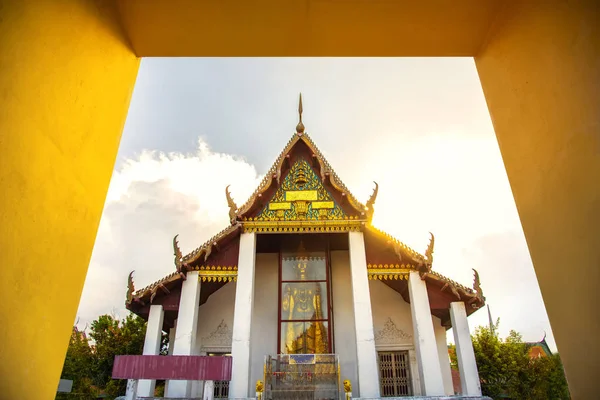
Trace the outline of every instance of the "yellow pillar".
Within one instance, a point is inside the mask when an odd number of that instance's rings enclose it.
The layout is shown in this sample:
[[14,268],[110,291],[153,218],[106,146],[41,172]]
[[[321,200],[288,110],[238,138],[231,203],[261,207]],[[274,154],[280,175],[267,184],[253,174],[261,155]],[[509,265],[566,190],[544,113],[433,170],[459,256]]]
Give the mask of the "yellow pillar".
[[[501,11],[493,25],[487,44],[476,58],[476,63],[537,276],[574,399],[596,398],[597,392],[597,361],[600,356],[600,343],[597,338],[600,327],[598,308],[600,301],[600,250],[600,92],[598,88],[600,76],[600,15],[596,2],[512,2]],[[508,280],[520,279],[515,275]]]
[[60,1],[0,0],[0,292],[3,298],[0,313],[0,397],[8,399],[54,399],[70,332],[75,316],[119,142],[139,64],[125,41],[112,4],[105,1],[78,0]]

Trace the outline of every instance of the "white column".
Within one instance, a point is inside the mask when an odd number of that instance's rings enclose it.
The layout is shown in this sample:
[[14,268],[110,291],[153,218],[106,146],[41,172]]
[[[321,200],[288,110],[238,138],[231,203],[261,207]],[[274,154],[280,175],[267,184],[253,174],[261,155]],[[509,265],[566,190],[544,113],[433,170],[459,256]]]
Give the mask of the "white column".
[[203,400],[213,400],[214,396],[214,381],[205,381],[204,383]]
[[356,339],[358,378],[358,390],[357,397],[368,398],[380,398],[380,392],[377,357],[375,346],[371,302],[363,232],[349,232],[349,251],[354,312]]
[[[173,349],[173,355],[184,355],[188,356],[192,355],[195,347],[197,329],[200,294],[200,284],[198,271],[191,271],[187,273],[187,278],[182,284],[182,289],[180,299],[174,344]],[[191,397],[191,385],[192,381],[180,380],[169,380],[168,391],[166,397]]]
[[169,333],[169,340],[168,351],[168,355],[173,355],[174,344],[175,342],[176,328],[177,320],[176,318],[174,322],[175,326],[176,327],[170,328]]
[[[173,355],[173,351],[175,340],[176,329],[177,319],[174,320],[175,327],[171,328],[170,327],[169,334],[168,355]],[[170,381],[168,380],[166,382],[165,380],[165,385],[164,394],[169,393],[168,387]]]
[[440,318],[432,315],[432,321],[434,328],[434,332],[436,339],[438,353],[444,386],[445,395],[449,396],[454,394],[454,387],[452,379],[452,375],[449,356],[446,329],[442,324]]
[[411,310],[414,333],[415,348],[417,353],[418,367],[422,390],[422,395],[429,396],[441,396],[445,394],[444,386],[437,346],[432,320],[429,303],[426,285],[425,281],[421,280],[418,272],[414,271],[409,273],[409,290]]
[[256,233],[242,233],[240,239],[238,265],[238,274],[236,286],[232,339],[232,376],[229,387],[229,398],[247,398],[254,396],[249,396],[250,362],[250,356],[251,330],[254,294]]
[[[142,355],[159,355],[162,336],[162,330],[164,315],[163,305],[151,305],[147,325],[143,351]],[[156,380],[147,380],[140,380],[138,384],[137,395],[143,397],[153,397],[155,388]]]
[[454,337],[456,346],[456,350],[462,390],[462,395],[482,396],[477,366],[468,324],[466,311],[464,302],[453,302],[450,306],[450,313]]
[[128,379],[126,388],[126,392],[125,399],[128,400],[137,400],[137,394],[138,380],[136,379]]

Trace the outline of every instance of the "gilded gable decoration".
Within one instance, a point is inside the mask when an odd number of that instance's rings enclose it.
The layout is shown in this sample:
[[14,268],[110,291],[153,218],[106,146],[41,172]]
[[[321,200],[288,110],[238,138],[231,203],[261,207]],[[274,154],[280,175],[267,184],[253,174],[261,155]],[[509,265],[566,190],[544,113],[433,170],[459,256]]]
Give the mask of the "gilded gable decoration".
[[304,159],[299,159],[293,165],[275,193],[256,218],[242,220],[246,231],[254,229],[258,232],[291,231],[307,232],[316,231],[338,231],[359,230],[363,221],[346,214],[327,190],[309,163]]
[[342,210],[334,201],[306,160],[301,159],[294,164],[279,188],[271,200],[259,215],[259,218],[269,219],[294,220],[312,220],[335,219],[342,219],[347,216]]

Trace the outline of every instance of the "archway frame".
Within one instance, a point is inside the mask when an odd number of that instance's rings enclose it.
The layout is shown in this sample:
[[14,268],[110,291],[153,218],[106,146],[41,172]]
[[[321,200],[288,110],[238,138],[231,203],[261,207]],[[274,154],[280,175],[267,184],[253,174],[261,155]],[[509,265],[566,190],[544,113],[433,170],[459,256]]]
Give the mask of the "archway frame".
[[595,362],[600,356],[600,346],[595,338],[600,329],[600,320],[596,306],[599,302],[600,254],[597,250],[600,222],[600,93],[597,89],[600,67],[600,14],[594,1],[565,1],[503,2],[499,0],[429,1],[306,0],[238,2],[178,0],[127,0],[20,1],[0,0],[0,181],[0,292],[4,294],[0,328],[0,386],[8,398],[53,399],[87,270],[141,56],[457,56],[474,57],[534,266],[574,399],[595,395]]

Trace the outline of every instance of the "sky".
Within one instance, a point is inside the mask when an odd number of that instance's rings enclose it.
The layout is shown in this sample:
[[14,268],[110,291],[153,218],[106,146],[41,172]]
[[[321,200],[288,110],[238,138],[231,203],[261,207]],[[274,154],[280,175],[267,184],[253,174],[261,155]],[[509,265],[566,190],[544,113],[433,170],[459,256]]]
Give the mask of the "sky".
[[[505,337],[511,329],[521,333],[525,341],[540,341],[545,334],[552,350],[556,347],[473,59],[467,58],[143,58],[138,75],[77,316],[80,327],[107,313],[123,318],[128,312],[124,306],[127,276],[133,269],[136,288],[141,288],[174,271],[172,238],[177,233],[184,255],[230,224],[224,189],[227,184],[238,205],[245,202],[296,130],[299,91],[303,97],[303,121],[308,133],[353,194],[365,203],[377,181],[379,188],[373,224],[422,253],[427,246],[430,232],[435,234],[434,270],[469,287],[473,282],[473,268],[477,269],[493,319],[500,318],[500,334]],[[489,322],[485,308],[468,317],[471,329]]]

